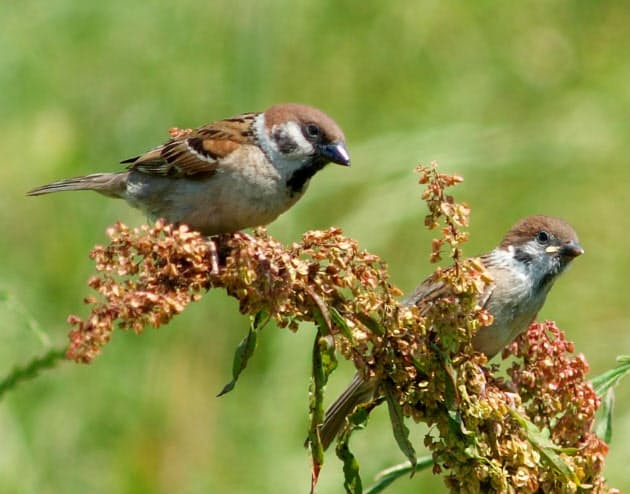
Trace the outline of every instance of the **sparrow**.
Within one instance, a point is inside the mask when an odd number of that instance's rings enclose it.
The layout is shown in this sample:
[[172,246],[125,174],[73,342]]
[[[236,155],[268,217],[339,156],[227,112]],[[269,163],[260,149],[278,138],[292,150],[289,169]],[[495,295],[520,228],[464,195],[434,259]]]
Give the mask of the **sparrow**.
[[242,229],[268,224],[296,203],[304,193],[312,176],[330,162],[350,166],[350,158],[346,148],[344,133],[334,120],[318,109],[300,104],[286,103],[272,106],[263,112],[245,113],[191,130],[174,131],[167,142],[140,155],[121,161],[128,166],[125,171],[92,174],[58,181],[31,190],[26,195],[35,196],[54,192],[76,190],[92,190],[109,197],[125,199],[132,207],[142,210],[152,221],[163,217],[168,223],[185,224],[205,235],[235,232]]
[[[490,359],[528,328],[543,305],[552,285],[573,259],[584,253],[573,228],[563,220],[548,216],[538,215],[525,218],[516,223],[493,250],[479,258],[482,264],[493,281],[487,284],[477,301],[478,306],[488,311],[493,317],[492,324],[482,328],[474,335],[472,343],[475,350],[483,353]],[[327,448],[344,426],[345,419],[357,405],[369,402],[378,391],[378,381],[355,374],[351,383],[327,410],[319,433],[323,447]],[[447,295],[449,289],[434,273],[422,282],[402,303],[407,306],[417,306],[421,314],[425,313],[432,301]]]

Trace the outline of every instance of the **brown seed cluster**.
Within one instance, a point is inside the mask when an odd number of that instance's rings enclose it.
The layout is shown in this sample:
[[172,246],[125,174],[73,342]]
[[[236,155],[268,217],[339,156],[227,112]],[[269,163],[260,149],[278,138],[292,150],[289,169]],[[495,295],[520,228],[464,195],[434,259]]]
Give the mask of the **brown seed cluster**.
[[588,367],[582,355],[572,356],[573,347],[553,324],[535,325],[508,350],[517,360],[509,370],[509,379],[496,377],[495,367],[488,368],[486,356],[472,351],[471,338],[481,326],[492,324],[492,317],[477,306],[478,296],[490,279],[476,259],[465,259],[460,247],[467,239],[469,208],[457,202],[445,191],[463,179],[438,173],[435,166],[418,168],[429,210],[425,225],[440,232],[430,257],[435,261],[448,254],[454,265],[435,273],[449,288],[420,314],[418,308],[402,306],[397,297],[402,293],[390,283],[386,264],[376,256],[360,249],[357,243],[335,228],[305,233],[300,241],[285,247],[259,228],[252,234],[221,235],[210,240],[184,228],[161,223],[132,230],[119,223],[109,230],[110,244],[91,251],[98,273],[88,284],[100,294],[85,301],[93,307],[87,319],[71,316],[69,357],[79,362],[90,362],[110,339],[115,326],[140,332],[146,327],[164,325],[210,288],[220,288],[239,301],[242,314],[267,314],[280,326],[296,331],[302,321],[313,321],[332,335],[335,348],[366,377],[375,377],[387,387],[387,395],[400,405],[403,414],[433,427],[424,444],[433,451],[436,473],[442,473],[450,490],[459,493],[573,493],[587,488],[594,493],[615,492],[607,488],[601,474],[607,446],[590,431],[599,402],[585,378]]
[[[608,446],[592,432],[595,415],[600,403],[591,383],[586,380],[589,367],[583,354],[574,355],[574,344],[566,339],[565,334],[551,321],[534,324],[504,351],[505,356],[513,355],[518,358],[508,370],[512,385],[520,394],[527,416],[536,426],[548,432],[553,443],[568,450],[577,449],[577,454],[563,454],[563,459],[572,469],[579,484],[591,486],[591,492],[607,492],[601,475]],[[564,486],[557,483],[557,479],[540,476],[546,492],[576,492],[577,485]]]
[[[119,223],[107,231],[111,241],[107,247],[96,246],[91,253],[100,274],[90,280],[89,285],[100,293],[101,298],[88,297],[85,302],[93,306],[91,315],[85,320],[70,315],[70,323],[76,327],[70,334],[69,357],[80,362],[89,362],[109,340],[115,325],[141,333],[145,326],[157,327],[168,322],[191,302],[198,300],[202,292],[212,287],[224,289],[239,301],[241,312],[246,314],[269,313],[279,326],[296,330],[300,321],[313,321],[320,312],[330,321],[330,309],[342,317],[350,330],[346,335],[361,347],[372,333],[366,326],[367,320],[387,319],[385,313],[397,307],[396,297],[402,293],[388,283],[386,266],[378,257],[358,249],[356,241],[343,236],[339,228],[304,233],[302,241],[287,247],[269,237],[263,228],[256,229],[254,236],[239,234],[218,237],[211,241],[183,226],[177,227],[158,221],[154,226],[131,230]],[[221,268],[215,273],[211,270],[212,256],[217,250]],[[348,356],[353,353],[360,354],[351,345],[345,344],[344,348]],[[340,331],[330,322],[333,332]]]
[[69,358],[79,362],[90,362],[110,339],[115,323],[122,329],[130,329],[140,334],[146,326],[158,327],[169,322],[174,315],[182,312],[189,303],[199,299],[201,291],[209,288],[208,265],[210,258],[210,246],[198,233],[189,231],[186,226],[176,227],[159,221],[152,227],[144,226],[140,229],[131,230],[119,222],[106,231],[111,241],[106,247],[96,246],[90,253],[99,274],[89,279],[89,286],[99,292],[102,298],[88,297],[85,302],[93,306],[90,316],[84,320],[72,314],[68,319],[75,328],[70,333]]

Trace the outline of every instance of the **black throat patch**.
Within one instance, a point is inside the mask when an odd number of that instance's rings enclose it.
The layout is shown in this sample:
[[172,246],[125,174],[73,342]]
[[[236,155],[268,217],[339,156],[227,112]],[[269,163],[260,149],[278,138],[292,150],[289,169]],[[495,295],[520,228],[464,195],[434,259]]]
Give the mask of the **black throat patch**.
[[303,192],[309,179],[326,165],[326,161],[315,158],[293,172],[286,182],[290,195],[292,196]]

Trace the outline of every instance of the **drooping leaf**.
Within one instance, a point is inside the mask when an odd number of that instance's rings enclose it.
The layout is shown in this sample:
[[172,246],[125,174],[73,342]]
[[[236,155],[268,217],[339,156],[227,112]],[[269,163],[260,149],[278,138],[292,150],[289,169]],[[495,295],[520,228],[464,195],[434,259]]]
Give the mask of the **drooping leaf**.
[[401,405],[396,399],[391,388],[391,384],[387,382],[383,384],[385,396],[388,406],[390,419],[394,436],[400,449],[412,465],[417,463],[415,450],[409,438],[409,430],[405,424]]
[[336,455],[343,461],[344,481],[344,486],[347,494],[361,494],[362,490],[362,483],[359,472],[359,464],[349,448],[349,441],[352,433],[358,429],[364,428],[367,423],[370,413],[374,408],[382,403],[383,398],[377,398],[365,403],[358,405],[352,413],[347,419],[346,424],[339,435],[336,450]]
[[320,332],[318,331],[314,342],[312,354],[312,369],[311,382],[309,388],[309,401],[310,423],[307,441],[310,447],[311,455],[311,494],[314,494],[315,489],[324,460],[324,451],[319,434],[319,427],[323,420],[324,411],[323,404],[323,389],[326,378],[326,374],[322,360],[320,338]]
[[[351,432],[356,428],[352,426],[350,427],[346,427],[341,434],[336,449],[336,453],[343,463],[344,483],[344,488],[347,494],[362,494],[362,482],[360,476],[358,462],[349,447],[349,440]],[[364,413],[364,419],[367,420],[367,414]]]
[[312,465],[311,480],[311,493],[313,494],[324,462],[324,452],[319,434],[319,428],[324,418],[323,391],[329,376],[333,372],[337,365],[334,342],[330,333],[330,322],[320,310],[314,310],[314,318],[318,327],[318,331],[315,338],[312,355],[312,371],[310,387],[310,398],[309,403],[310,423],[307,443],[310,445]]
[[248,333],[239,344],[234,354],[232,370],[232,380],[226,384],[217,396],[220,397],[233,390],[240,375],[246,367],[249,360],[252,356],[256,348],[258,331],[264,327],[269,320],[269,315],[260,310],[250,321],[250,327]]

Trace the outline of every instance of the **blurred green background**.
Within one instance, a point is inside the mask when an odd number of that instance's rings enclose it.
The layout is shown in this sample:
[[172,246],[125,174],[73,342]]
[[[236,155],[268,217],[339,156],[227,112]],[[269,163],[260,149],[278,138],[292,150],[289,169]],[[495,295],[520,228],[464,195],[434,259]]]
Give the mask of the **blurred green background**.
[[[554,289],[540,317],[555,319],[587,357],[594,375],[613,367],[615,355],[630,353],[630,322],[628,286],[630,241],[628,31],[627,2],[621,1],[380,1],[122,1],[24,0],[0,2],[0,209],[0,291],[0,375],[66,340],[68,313],[86,314],[82,301],[93,266],[86,255],[93,244],[106,242],[105,228],[118,219],[137,226],[145,220],[127,205],[86,192],[26,199],[25,190],[61,177],[119,169],[117,162],[164,141],[169,126],[191,127],[246,111],[262,110],[275,102],[299,101],[323,108],[345,128],[353,162],[350,169],[331,166],[314,178],[307,196],[268,229],[282,241],[294,241],[306,230],[335,225],[389,262],[393,281],[406,292],[433,269],[428,262],[431,235],[421,226],[425,211],[413,167],[437,159],[444,170],[465,176],[455,195],[473,208],[469,255],[491,248],[518,217],[539,212],[565,217],[576,227],[586,251]],[[305,326],[297,335],[267,327],[253,360],[233,392],[218,400],[215,395],[230,378],[232,353],[249,325],[233,301],[218,291],[207,295],[167,327],[138,336],[119,332],[92,366],[66,364],[7,394],[0,404],[0,493],[291,493],[308,491],[309,458],[302,446],[307,426],[307,393],[312,327]],[[366,485],[377,471],[403,460],[388,429],[385,410],[377,409],[368,428],[353,439]],[[630,381],[618,389],[613,438],[606,471],[611,485],[630,491],[627,466],[630,456]],[[388,492],[407,493],[428,489],[445,493],[442,480],[426,473],[396,482]],[[318,492],[342,492],[340,462],[328,455]],[[353,369],[343,364],[329,385],[329,399],[347,383]],[[414,426],[414,438],[420,454],[423,428]]]

